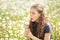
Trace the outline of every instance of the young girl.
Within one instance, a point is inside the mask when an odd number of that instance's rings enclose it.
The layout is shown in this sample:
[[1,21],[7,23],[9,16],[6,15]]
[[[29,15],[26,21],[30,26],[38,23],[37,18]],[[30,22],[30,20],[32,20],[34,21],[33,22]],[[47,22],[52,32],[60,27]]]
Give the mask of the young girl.
[[51,40],[51,33],[52,29],[51,31],[51,26],[49,22],[45,16],[44,11],[43,13],[44,9],[43,6],[40,4],[35,4],[37,5],[33,5],[30,10],[30,22],[29,26],[26,31],[26,36],[30,38],[30,40]]

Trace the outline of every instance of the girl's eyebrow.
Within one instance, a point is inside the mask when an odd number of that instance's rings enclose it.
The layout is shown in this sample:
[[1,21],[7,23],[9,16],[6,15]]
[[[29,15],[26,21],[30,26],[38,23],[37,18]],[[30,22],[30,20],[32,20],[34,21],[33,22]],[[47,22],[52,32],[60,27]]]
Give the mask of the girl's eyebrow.
[[44,12],[41,10],[40,10],[36,10],[40,13]]

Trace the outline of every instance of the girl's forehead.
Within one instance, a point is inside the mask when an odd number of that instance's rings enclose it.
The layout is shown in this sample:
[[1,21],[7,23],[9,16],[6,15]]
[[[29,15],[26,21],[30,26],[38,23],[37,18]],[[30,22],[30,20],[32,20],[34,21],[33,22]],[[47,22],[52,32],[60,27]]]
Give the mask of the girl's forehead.
[[31,8],[30,11],[37,11],[37,9],[33,8]]

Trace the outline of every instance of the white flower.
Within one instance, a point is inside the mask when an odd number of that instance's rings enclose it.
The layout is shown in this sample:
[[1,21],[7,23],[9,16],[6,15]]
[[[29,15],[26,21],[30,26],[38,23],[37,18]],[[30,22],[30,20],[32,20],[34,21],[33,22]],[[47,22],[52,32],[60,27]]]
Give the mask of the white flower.
[[60,25],[60,22],[57,24]]

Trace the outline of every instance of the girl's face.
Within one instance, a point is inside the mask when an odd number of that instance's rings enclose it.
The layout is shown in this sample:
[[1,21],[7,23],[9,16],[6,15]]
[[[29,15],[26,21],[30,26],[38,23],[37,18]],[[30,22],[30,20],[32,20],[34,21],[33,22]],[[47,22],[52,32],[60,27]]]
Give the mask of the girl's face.
[[40,15],[35,8],[31,8],[30,15],[30,20],[33,22],[37,20],[40,16]]

